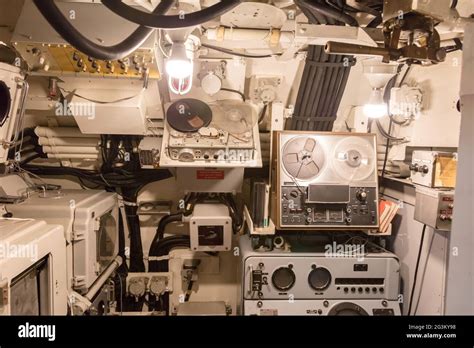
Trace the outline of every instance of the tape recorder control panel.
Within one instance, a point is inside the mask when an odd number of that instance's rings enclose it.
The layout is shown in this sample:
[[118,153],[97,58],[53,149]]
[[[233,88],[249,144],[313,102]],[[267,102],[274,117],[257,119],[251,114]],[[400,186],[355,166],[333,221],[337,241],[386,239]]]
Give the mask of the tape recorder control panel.
[[276,136],[276,156],[274,162],[275,174],[274,179],[275,197],[274,220],[280,228],[297,228],[330,229],[344,228],[359,229],[376,229],[378,225],[378,192],[375,136],[371,134],[298,132],[278,132]]
[[233,100],[222,100],[210,105],[195,99],[181,99],[170,104],[167,108],[160,162],[160,167],[200,167],[204,166],[223,167],[261,167],[260,145],[256,111],[252,105]]

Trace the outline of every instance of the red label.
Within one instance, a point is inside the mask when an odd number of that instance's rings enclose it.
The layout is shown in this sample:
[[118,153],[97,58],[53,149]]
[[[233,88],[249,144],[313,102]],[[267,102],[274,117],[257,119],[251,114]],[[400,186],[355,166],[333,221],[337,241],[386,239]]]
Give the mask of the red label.
[[224,180],[225,176],[225,174],[223,170],[198,170],[197,173],[197,179],[200,180]]

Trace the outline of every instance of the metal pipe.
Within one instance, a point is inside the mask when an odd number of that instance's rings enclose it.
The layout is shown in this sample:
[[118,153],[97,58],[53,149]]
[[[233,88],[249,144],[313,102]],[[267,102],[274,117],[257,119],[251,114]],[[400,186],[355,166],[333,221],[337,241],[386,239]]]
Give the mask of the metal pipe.
[[374,47],[362,45],[353,44],[330,41],[325,45],[325,51],[327,54],[331,54],[360,55],[371,55],[389,57],[395,56],[399,55],[398,51],[394,51],[379,47]]
[[90,301],[91,301],[107,280],[122,264],[123,260],[121,256],[117,256],[112,262],[105,270],[94,282],[89,289],[89,291],[83,296]]

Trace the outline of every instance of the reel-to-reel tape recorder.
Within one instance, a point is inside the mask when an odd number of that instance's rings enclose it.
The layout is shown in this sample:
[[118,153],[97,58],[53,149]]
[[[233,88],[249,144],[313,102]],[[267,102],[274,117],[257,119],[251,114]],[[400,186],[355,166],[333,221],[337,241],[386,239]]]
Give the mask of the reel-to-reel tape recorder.
[[261,159],[257,112],[252,105],[238,101],[230,100],[217,101],[209,105],[199,100],[193,99],[181,99],[171,104],[167,107],[160,163],[160,167],[202,167],[211,166],[216,168],[227,167],[261,167],[262,163]]
[[376,152],[376,139],[374,134],[300,132],[291,131],[275,132],[273,144],[272,187],[273,193],[272,216],[277,228],[294,229],[318,229],[322,230],[345,229],[373,230],[378,228],[378,182]]

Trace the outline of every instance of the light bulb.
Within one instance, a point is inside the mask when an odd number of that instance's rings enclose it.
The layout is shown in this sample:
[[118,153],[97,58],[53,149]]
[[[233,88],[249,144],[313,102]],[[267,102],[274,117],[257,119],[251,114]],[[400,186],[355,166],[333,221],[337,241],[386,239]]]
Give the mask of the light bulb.
[[187,55],[186,50],[186,46],[182,43],[174,43],[172,46],[172,51],[170,56],[166,63],[166,71],[169,77],[179,79],[183,79],[188,77],[193,74],[193,63],[191,59]]
[[364,114],[369,118],[380,118],[386,116],[388,112],[388,109],[387,104],[383,103],[384,104],[368,104],[364,105],[363,110]]
[[373,89],[370,99],[368,103],[364,105],[363,110],[364,114],[369,118],[380,118],[386,116],[388,113],[388,105],[384,102],[383,95],[383,89]]

